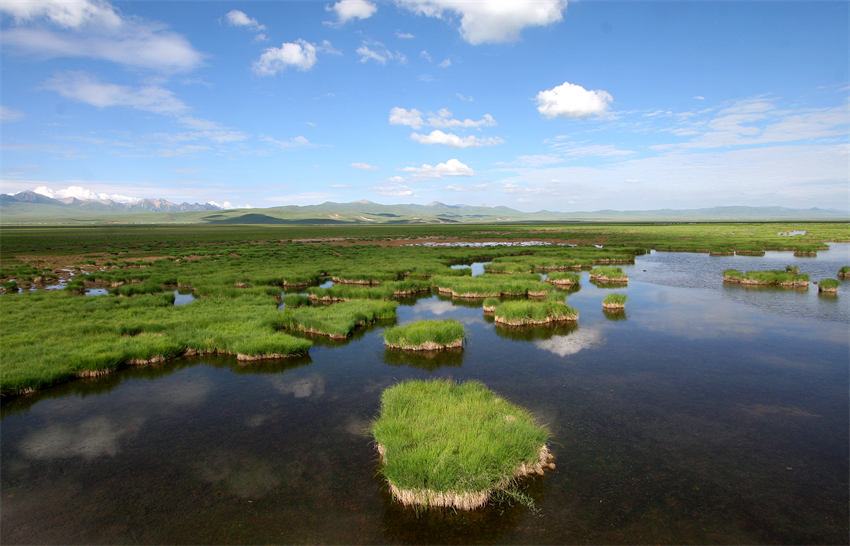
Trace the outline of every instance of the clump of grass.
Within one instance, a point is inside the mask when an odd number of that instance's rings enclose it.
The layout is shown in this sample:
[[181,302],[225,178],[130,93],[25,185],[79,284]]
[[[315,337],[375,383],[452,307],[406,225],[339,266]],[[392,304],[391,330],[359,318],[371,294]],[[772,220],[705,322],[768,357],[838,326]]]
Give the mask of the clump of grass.
[[828,278],[820,280],[818,284],[819,288],[819,293],[832,294],[836,294],[839,286],[840,286],[840,282],[835,279]]
[[628,276],[618,267],[595,267],[590,272],[590,279],[594,281],[605,283],[628,283]]
[[306,306],[311,304],[311,300],[309,296],[298,294],[288,294],[283,297],[283,302],[286,308],[290,308],[297,307]]
[[275,328],[327,336],[338,339],[343,339],[350,335],[356,327],[366,325],[380,319],[395,318],[397,303],[381,300],[352,300],[327,306],[316,306],[289,308],[284,308],[272,322]]
[[384,333],[385,343],[388,347],[406,350],[442,350],[452,348],[461,348],[465,334],[463,325],[459,321],[451,319],[444,320],[424,320],[388,329]]
[[628,297],[624,294],[612,293],[606,295],[603,300],[602,305],[603,309],[608,310],[620,310],[625,308],[625,303]]
[[490,297],[484,299],[482,303],[484,313],[493,313],[496,307],[500,304],[500,300],[494,297]]
[[483,275],[475,277],[434,277],[431,281],[440,293],[457,298],[482,298],[507,296],[540,297],[544,296],[551,290],[551,286],[539,280],[539,275],[524,277],[520,275]]
[[501,303],[494,309],[495,323],[511,326],[518,326],[542,324],[557,322],[578,320],[578,311],[564,303],[552,301],[509,301]]
[[580,278],[578,274],[570,272],[554,271],[547,275],[546,281],[559,287],[572,287],[578,285]]
[[381,471],[387,480],[394,498],[406,505],[448,507],[467,510],[483,506],[494,491],[511,487],[517,478],[534,473],[543,474],[544,467],[555,468],[545,443],[548,438],[547,431],[535,423],[528,411],[503,399],[478,382],[455,383],[447,380],[401,382],[382,393],[380,417],[372,424],[372,431],[382,460]]
[[838,278],[841,279],[850,279],[850,265],[849,265],[841,267],[838,273]]
[[795,265],[786,265],[785,270],[785,272],[794,274],[798,274],[799,272],[799,267]]
[[797,274],[779,270],[755,271],[748,271],[743,273],[737,270],[725,270],[723,276],[724,282],[749,286],[776,286],[786,288],[807,288],[809,283],[809,276],[806,274]]

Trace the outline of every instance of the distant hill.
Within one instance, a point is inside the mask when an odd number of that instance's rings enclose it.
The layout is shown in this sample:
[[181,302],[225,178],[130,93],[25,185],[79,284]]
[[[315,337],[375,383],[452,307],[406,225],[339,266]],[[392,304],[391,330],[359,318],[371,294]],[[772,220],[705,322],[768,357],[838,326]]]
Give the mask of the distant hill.
[[527,222],[578,222],[671,221],[678,222],[701,221],[801,221],[805,220],[844,221],[850,219],[850,213],[817,208],[805,209],[792,209],[780,207],[755,207],[733,206],[683,210],[669,209],[638,211],[603,210],[588,212],[556,212],[550,211],[524,212],[506,207],[455,205],[433,202],[426,205],[414,204],[385,205],[364,200],[347,203],[326,202],[318,205],[273,207],[261,209],[223,209],[213,204],[185,203],[177,204],[161,199],[146,199],[129,204],[106,200],[53,199],[27,190],[14,195],[0,194],[0,223],[8,225],[19,224],[160,223],[257,224],[433,224]]

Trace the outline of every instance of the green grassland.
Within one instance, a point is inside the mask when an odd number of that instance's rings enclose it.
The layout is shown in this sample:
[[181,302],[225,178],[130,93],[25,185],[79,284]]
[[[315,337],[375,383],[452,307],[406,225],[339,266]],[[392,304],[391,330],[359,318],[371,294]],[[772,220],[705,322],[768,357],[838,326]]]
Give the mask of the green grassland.
[[[540,271],[550,271],[550,280],[571,274],[563,270],[592,266],[612,260],[630,260],[649,249],[706,251],[716,247],[743,251],[827,249],[826,241],[850,241],[850,223],[759,223],[755,224],[606,224],[392,225],[120,225],[9,227],[0,228],[0,291],[9,292],[0,296],[0,392],[4,395],[43,387],[81,375],[99,373],[127,365],[194,353],[217,352],[251,357],[304,354],[310,348],[303,331],[339,336],[356,335],[357,325],[393,315],[397,299],[431,291],[475,297],[556,297],[564,303],[551,284],[540,280]],[[428,242],[549,241],[551,246],[421,246]],[[492,261],[500,272],[471,277],[468,269],[451,269],[451,265]],[[283,291],[297,288],[316,300],[314,305],[287,295],[284,310],[278,311]],[[172,290],[192,291],[197,301],[174,308]],[[339,284],[323,289],[315,285],[330,278],[369,281],[369,284]],[[93,287],[109,289],[109,296],[85,297],[80,294]],[[67,289],[44,291],[44,287],[65,281]],[[806,232],[800,236],[778,235],[794,230]]]

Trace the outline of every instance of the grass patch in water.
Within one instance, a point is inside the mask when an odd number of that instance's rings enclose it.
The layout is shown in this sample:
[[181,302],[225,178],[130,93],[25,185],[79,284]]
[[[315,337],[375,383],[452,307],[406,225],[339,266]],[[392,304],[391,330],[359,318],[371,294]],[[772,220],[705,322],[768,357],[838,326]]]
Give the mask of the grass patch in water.
[[462,323],[453,319],[446,319],[442,320],[423,320],[388,329],[384,332],[385,344],[391,348],[407,350],[439,350],[462,347],[465,333]]
[[307,306],[311,304],[311,297],[299,294],[288,294],[283,297],[283,302],[286,308],[292,308],[296,307]]
[[577,321],[579,313],[576,309],[563,303],[554,301],[508,301],[502,303],[494,309],[495,323],[511,326],[518,326],[544,324],[554,322]]
[[560,271],[554,271],[549,273],[548,273],[546,281],[559,287],[567,287],[567,288],[579,285],[580,278],[578,274],[576,273]]
[[528,296],[541,297],[546,295],[551,290],[551,286],[539,280],[539,276],[535,276],[537,280],[528,277],[523,278],[518,275],[482,275],[475,277],[435,277],[431,280],[433,284],[441,294],[450,295],[456,298],[481,298],[511,296]]
[[475,509],[485,504],[494,490],[509,488],[519,477],[533,473],[543,473],[543,468],[550,464],[551,458],[545,445],[549,435],[546,429],[536,424],[527,410],[510,403],[489,390],[481,383],[472,381],[458,384],[448,380],[415,381],[411,380],[392,386],[382,393],[380,415],[371,427],[382,460],[381,471],[388,482],[394,498],[404,504],[423,507],[440,506],[461,509]]
[[832,294],[837,294],[838,287],[840,286],[840,282],[835,279],[827,278],[819,281],[818,285],[819,289],[819,293]]
[[806,274],[796,274],[781,270],[751,271],[742,272],[734,269],[724,270],[723,277],[723,281],[727,283],[736,284],[740,284],[746,286],[773,286],[787,288],[807,288],[809,283],[809,276]]
[[628,283],[628,276],[618,267],[612,267],[604,266],[602,267],[595,267],[590,272],[590,280],[605,283]]
[[624,294],[612,293],[606,295],[603,300],[602,305],[603,309],[608,310],[621,310],[625,308],[625,303],[628,297]]
[[850,266],[842,266],[839,271],[837,275],[839,279],[850,279]]

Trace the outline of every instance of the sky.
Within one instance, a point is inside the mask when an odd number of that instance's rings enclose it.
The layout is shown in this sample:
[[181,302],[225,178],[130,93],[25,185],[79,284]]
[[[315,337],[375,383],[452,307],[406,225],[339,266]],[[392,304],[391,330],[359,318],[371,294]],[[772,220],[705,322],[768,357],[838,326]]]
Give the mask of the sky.
[[126,202],[142,198],[215,203],[227,207],[263,207],[368,200],[385,204],[438,202],[558,211],[682,209],[737,205],[850,210],[850,2],[479,0],[202,1],[0,0],[0,193],[34,190],[53,197],[108,198]]

